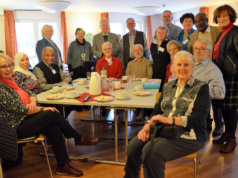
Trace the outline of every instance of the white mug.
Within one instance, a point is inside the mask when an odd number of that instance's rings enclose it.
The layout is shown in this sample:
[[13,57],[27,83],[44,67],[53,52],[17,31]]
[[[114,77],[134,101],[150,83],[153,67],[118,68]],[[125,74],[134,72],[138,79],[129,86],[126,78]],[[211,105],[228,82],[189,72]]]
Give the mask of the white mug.
[[141,91],[142,89],[142,85],[139,85],[135,86],[135,91]]
[[118,94],[118,98],[122,99],[126,99],[127,97],[127,93],[125,92],[121,92]]
[[58,86],[54,86],[52,89],[52,91],[56,93],[60,91],[60,88]]
[[75,98],[76,96],[76,92],[74,91],[69,91],[66,93],[66,97],[69,98]]
[[116,81],[115,83],[114,81],[114,88],[116,89],[120,89],[121,87],[121,82],[120,81]]

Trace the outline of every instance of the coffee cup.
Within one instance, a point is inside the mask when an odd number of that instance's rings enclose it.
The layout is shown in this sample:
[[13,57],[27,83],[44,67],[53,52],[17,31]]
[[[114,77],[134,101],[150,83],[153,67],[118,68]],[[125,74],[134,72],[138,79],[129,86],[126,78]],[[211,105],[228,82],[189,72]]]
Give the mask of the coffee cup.
[[124,81],[128,80],[128,76],[122,76],[122,80],[126,80]]
[[58,86],[54,86],[52,89],[52,92],[57,93],[61,90],[60,89]]
[[142,85],[139,85],[135,86],[135,91],[141,91],[142,89]]
[[121,99],[126,99],[128,97],[126,92],[121,92],[118,94],[118,98]]
[[85,83],[85,79],[79,79],[78,82],[78,84],[84,84]]
[[70,91],[66,93],[66,98],[75,98],[76,96],[76,92],[74,91]]
[[147,80],[147,78],[142,78],[141,81],[143,83],[145,83]]
[[114,84],[114,88],[116,89],[120,89],[121,87],[121,82],[119,81],[115,81]]

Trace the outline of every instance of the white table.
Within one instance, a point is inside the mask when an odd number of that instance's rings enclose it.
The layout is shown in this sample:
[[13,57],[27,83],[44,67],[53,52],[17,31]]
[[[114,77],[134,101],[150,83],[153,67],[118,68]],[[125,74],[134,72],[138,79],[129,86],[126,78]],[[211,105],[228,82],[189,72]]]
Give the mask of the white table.
[[[122,90],[116,90],[112,92],[106,92],[116,97],[113,101],[103,102],[99,102],[95,101],[91,102],[86,102],[82,103],[75,99],[69,99],[65,98],[57,100],[50,100],[46,99],[47,97],[48,96],[53,94],[49,90],[45,92],[43,92],[37,95],[37,102],[41,104],[63,105],[69,105],[90,106],[103,106],[108,107],[114,109],[114,114],[115,134],[115,160],[113,161],[101,160],[96,160],[96,162],[106,163],[111,164],[123,165],[126,163],[122,163],[118,161],[118,124],[117,119],[116,110],[125,110],[125,155],[126,155],[128,143],[128,129],[127,131],[128,124],[127,111],[129,110],[133,110],[136,108],[154,108],[155,104],[156,96],[157,91],[158,93],[158,89],[147,89],[144,91],[148,91],[152,93],[151,95],[147,96],[137,96],[133,94],[134,87],[138,85],[142,85],[143,84],[139,81],[135,81],[129,84],[123,84],[123,88],[124,86],[126,88]],[[89,92],[89,89],[85,88],[89,85],[81,85],[73,84],[76,85],[75,91],[80,94],[81,93]],[[124,91],[128,94],[130,95],[130,99],[126,100],[120,100],[116,99],[117,94]],[[65,90],[64,95],[67,90]]]

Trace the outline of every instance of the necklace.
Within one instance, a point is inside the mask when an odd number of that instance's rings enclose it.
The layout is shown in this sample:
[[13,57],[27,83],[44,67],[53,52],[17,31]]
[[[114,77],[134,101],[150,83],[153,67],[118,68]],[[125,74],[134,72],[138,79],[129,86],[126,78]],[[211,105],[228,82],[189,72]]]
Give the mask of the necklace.
[[[83,62],[86,60],[86,55],[85,51],[86,43],[83,44],[83,45],[82,44],[78,42],[79,44],[79,50],[81,54],[81,58]],[[81,49],[81,45],[82,47],[83,46],[83,50]]]

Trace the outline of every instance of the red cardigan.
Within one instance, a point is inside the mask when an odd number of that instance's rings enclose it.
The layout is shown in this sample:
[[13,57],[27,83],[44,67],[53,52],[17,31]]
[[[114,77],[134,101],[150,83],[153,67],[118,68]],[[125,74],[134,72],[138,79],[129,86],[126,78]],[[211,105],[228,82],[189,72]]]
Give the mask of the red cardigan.
[[104,66],[107,71],[107,78],[116,78],[120,79],[123,74],[123,66],[121,60],[119,58],[115,57],[112,56],[112,62],[111,66],[108,65],[108,61],[104,58],[106,57],[104,56],[98,60],[96,66],[96,70],[100,75],[101,73],[101,71]]

